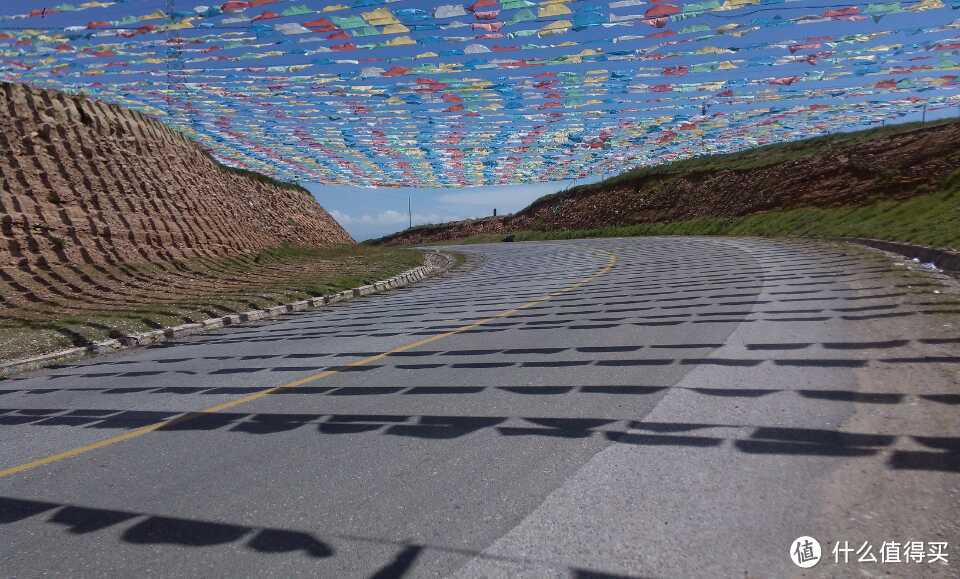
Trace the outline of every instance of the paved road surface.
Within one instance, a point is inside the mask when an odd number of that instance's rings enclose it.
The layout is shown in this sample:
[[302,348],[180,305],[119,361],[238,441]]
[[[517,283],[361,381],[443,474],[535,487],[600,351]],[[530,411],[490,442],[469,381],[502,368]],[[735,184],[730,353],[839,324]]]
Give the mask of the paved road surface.
[[[910,273],[879,254],[812,243],[696,238],[641,238],[463,247],[469,262],[459,270],[411,288],[277,321],[231,328],[169,345],[98,358],[0,382],[0,577],[194,576],[453,577],[767,577],[799,574],[786,553],[793,538],[809,534],[823,543],[824,559],[808,576],[957,576],[960,469],[958,297],[932,277]],[[843,540],[855,547],[891,540],[948,541],[951,564],[834,564],[830,550]]]

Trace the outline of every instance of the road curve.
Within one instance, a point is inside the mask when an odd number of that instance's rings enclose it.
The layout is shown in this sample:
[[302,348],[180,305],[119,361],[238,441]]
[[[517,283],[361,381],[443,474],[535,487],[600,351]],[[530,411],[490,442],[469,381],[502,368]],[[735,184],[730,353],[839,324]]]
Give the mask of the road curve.
[[0,382],[0,577],[258,576],[363,577],[765,577],[801,575],[788,556],[789,544],[801,534],[819,538],[825,558],[803,576],[957,576],[960,551],[943,563],[836,563],[830,550],[837,541],[879,546],[887,540],[947,541],[953,549],[960,538],[960,428],[954,413],[960,401],[959,300],[948,280],[909,271],[878,253],[810,242],[674,237],[464,246],[464,267],[414,287],[276,321],[243,325],[157,347],[105,356]]

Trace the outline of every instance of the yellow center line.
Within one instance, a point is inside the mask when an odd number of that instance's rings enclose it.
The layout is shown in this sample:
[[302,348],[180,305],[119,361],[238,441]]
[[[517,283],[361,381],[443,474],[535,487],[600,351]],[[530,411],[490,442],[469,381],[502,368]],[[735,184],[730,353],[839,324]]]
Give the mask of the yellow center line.
[[[252,394],[141,427],[122,434],[104,439],[66,451],[40,458],[15,466],[0,470],[0,479],[50,464],[58,462],[125,441],[130,440],[169,426],[194,419],[197,415],[218,412],[257,400],[280,390],[299,386],[337,374],[339,370],[326,370],[273,387],[267,387]],[[611,252],[597,250],[609,254],[608,263],[593,274],[559,290],[549,293],[542,297],[488,317],[443,333],[405,344],[385,352],[349,363],[348,367],[363,366],[380,360],[392,354],[413,349],[512,315],[522,310],[549,300],[557,296],[577,289],[610,272],[618,261],[617,256]]]

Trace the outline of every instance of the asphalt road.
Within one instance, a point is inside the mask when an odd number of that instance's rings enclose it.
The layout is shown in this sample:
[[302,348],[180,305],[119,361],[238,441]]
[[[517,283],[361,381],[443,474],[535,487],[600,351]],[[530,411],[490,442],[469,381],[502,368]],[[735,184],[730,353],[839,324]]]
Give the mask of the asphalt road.
[[[0,382],[0,577],[241,577],[598,577],[621,576],[716,577],[837,576],[957,576],[960,502],[960,340],[957,290],[938,277],[914,273],[880,254],[838,246],[741,239],[641,238],[463,246],[470,259],[460,269],[413,287],[275,321],[235,327],[157,347],[96,358]],[[836,542],[870,543],[877,558],[883,541],[948,542],[948,563],[839,563],[831,551]],[[824,558],[818,566],[803,572],[788,557],[789,544],[801,534],[819,538]]]

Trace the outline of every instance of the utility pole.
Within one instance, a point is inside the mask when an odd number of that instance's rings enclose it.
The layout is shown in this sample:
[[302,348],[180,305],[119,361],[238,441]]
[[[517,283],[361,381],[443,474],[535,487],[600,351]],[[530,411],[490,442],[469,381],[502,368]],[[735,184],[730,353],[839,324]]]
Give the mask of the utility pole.
[[922,120],[921,127],[925,126],[926,115],[927,107],[927,103],[923,103],[922,114]]
[[408,209],[409,227],[407,228],[412,228],[412,202],[411,197],[412,197],[409,193],[408,196]]

